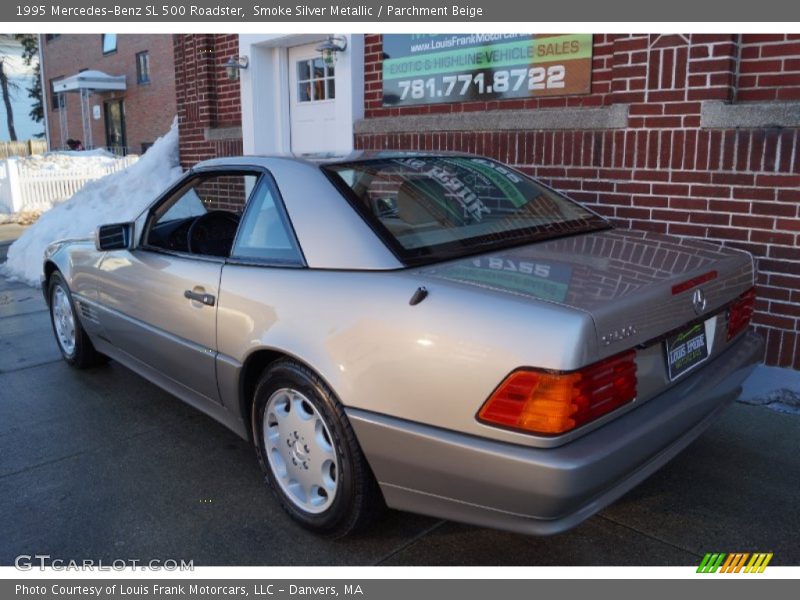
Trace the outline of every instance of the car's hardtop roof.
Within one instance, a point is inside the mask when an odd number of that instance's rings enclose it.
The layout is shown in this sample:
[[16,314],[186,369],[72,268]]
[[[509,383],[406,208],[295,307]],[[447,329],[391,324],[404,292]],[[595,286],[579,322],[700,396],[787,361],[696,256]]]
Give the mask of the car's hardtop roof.
[[269,167],[274,165],[276,161],[289,161],[314,165],[323,165],[344,164],[356,162],[364,162],[373,160],[418,157],[475,157],[471,154],[455,152],[436,151],[368,150],[362,150],[349,153],[334,153],[330,152],[310,153],[291,153],[267,155],[245,155],[210,159],[196,164],[192,169],[202,169],[220,167],[242,166]]

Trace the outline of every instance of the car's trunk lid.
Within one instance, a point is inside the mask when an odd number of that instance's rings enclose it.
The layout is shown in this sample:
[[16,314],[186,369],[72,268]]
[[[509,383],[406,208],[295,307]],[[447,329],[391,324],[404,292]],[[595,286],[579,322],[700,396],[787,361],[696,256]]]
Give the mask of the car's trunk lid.
[[[728,343],[723,330],[727,323],[724,308],[753,285],[752,260],[747,253],[699,241],[646,232],[622,230],[605,230],[570,236],[470,257],[422,268],[419,274],[543,302],[554,303],[589,313],[594,321],[597,335],[597,360],[637,346],[641,370],[647,368],[649,381],[640,380],[640,391],[656,392],[678,377],[669,374],[665,359],[664,338],[682,331],[691,323],[705,324],[709,358],[721,352]],[[697,290],[702,291],[702,299],[694,298]]]

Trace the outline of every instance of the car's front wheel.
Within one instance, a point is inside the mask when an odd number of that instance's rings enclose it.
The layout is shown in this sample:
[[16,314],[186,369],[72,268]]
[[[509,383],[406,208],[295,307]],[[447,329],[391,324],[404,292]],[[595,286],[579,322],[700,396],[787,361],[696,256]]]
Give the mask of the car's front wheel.
[[283,360],[276,363],[264,373],[256,388],[253,406],[253,435],[260,463],[270,485],[286,512],[303,526],[316,532],[335,537],[343,536],[371,521],[380,511],[384,505],[377,483],[362,453],[342,406],[322,380],[305,366],[290,360]]
[[77,315],[69,288],[59,272],[55,272],[49,277],[48,288],[49,308],[51,320],[58,347],[65,361],[77,368],[85,368],[99,364],[106,360],[105,356],[97,352],[83,328]]

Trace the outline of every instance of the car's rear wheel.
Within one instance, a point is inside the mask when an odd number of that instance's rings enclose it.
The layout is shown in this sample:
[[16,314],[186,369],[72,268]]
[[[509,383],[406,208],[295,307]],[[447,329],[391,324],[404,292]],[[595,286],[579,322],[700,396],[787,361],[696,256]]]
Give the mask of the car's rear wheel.
[[106,357],[96,351],[78,318],[69,288],[60,273],[55,272],[49,277],[48,288],[49,306],[51,321],[58,346],[64,360],[76,368],[85,368],[106,362]]
[[322,380],[305,366],[290,360],[281,360],[265,371],[256,387],[253,408],[253,434],[260,463],[269,484],[286,512],[303,526],[316,532],[336,537],[345,535],[371,521],[383,508],[383,501],[375,479],[362,453],[342,406]]

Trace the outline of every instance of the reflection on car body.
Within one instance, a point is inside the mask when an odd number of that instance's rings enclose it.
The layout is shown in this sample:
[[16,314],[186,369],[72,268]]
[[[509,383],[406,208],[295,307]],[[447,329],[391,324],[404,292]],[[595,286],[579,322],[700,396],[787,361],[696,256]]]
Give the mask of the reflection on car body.
[[[693,240],[613,228],[605,219],[514,169],[486,158],[455,154],[365,153],[319,161],[289,157],[233,157],[199,163],[133,222],[103,225],[94,239],[52,244],[45,257],[42,284],[63,358],[80,368],[113,358],[252,441],[267,479],[282,507],[306,528],[339,536],[369,522],[383,505],[466,522],[536,534],[557,533],[580,523],[644,479],[697,437],[739,393],[740,384],[761,356],[762,340],[747,330],[754,303],[752,259],[747,253]],[[699,289],[705,302],[699,311],[693,296]]]

